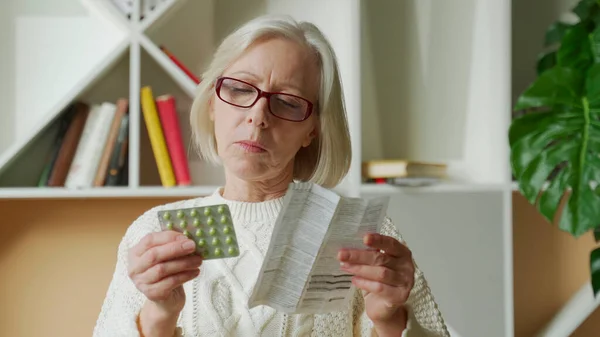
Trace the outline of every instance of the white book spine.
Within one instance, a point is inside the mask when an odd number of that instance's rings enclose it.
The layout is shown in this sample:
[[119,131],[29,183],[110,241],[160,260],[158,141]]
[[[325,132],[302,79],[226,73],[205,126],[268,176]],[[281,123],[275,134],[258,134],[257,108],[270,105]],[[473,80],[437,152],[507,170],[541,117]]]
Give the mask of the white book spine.
[[82,181],[83,187],[92,187],[98,168],[101,158],[107,144],[108,136],[110,132],[110,128],[114,119],[116,112],[116,105],[112,103],[106,102],[101,105],[99,118],[96,125],[96,133],[86,152],[89,158],[89,160],[84,167]]
[[116,113],[116,104],[105,102],[98,109],[98,113],[95,121],[85,143],[82,144],[81,167],[78,173],[73,180],[71,185],[66,187],[77,188],[85,188],[92,187],[101,157],[104,151],[111,125]]
[[91,140],[91,135],[99,116],[100,110],[100,105],[93,105],[91,108],[80,137],[72,163],[70,167],[65,183],[65,187],[70,188],[74,188],[77,186],[77,182],[81,180],[82,170],[83,166],[85,165],[84,156],[87,145]]

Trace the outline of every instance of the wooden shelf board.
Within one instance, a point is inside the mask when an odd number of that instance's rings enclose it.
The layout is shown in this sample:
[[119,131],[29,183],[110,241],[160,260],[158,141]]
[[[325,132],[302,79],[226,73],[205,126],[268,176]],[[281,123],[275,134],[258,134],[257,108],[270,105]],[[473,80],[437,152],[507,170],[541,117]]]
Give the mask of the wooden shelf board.
[[61,199],[84,198],[150,198],[173,197],[196,197],[210,195],[217,189],[217,186],[205,186],[175,187],[165,188],[158,186],[146,186],[137,188],[125,187],[105,187],[82,189],[50,188],[27,187],[21,188],[0,188],[0,199]]

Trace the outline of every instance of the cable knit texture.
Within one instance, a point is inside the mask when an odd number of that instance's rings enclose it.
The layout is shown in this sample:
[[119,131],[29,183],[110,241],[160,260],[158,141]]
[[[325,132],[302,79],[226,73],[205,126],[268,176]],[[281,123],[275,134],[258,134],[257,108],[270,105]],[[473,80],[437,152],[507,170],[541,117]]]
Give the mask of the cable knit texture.
[[[366,315],[361,290],[356,290],[354,298],[347,311],[313,315],[300,314],[292,315],[281,313],[267,306],[259,306],[249,310],[247,304],[268,247],[275,221],[283,203],[283,198],[256,203],[225,200],[218,189],[212,196],[186,200],[155,207],[141,215],[127,230],[118,248],[116,267],[93,333],[93,337],[140,337],[135,321],[145,301],[144,295],[137,290],[127,274],[127,251],[140,241],[146,234],[160,230],[157,214],[159,210],[194,207],[226,203],[230,207],[240,248],[240,256],[235,258],[208,261],[202,265],[200,276],[185,284],[186,302],[178,321],[178,328],[173,336],[283,336],[287,337],[306,336],[376,336],[372,323]],[[449,336],[442,316],[421,271],[417,267],[415,283],[408,301],[409,321],[408,326],[402,337],[445,337]],[[386,216],[381,232],[404,242],[390,219]]]

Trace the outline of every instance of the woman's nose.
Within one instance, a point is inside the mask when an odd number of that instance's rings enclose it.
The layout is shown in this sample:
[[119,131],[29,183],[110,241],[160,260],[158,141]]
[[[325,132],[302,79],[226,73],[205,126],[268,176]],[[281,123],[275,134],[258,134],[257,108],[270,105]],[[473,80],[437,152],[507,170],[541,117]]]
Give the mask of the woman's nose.
[[249,109],[247,116],[247,122],[254,125],[258,127],[264,128],[268,126],[268,121],[270,113],[269,112],[268,100],[266,97],[262,97]]

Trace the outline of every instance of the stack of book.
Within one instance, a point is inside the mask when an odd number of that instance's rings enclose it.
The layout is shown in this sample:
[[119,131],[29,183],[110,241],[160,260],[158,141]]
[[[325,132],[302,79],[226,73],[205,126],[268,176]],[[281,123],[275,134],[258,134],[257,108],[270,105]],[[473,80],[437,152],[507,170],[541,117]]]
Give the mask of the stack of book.
[[41,187],[64,187],[74,189],[108,186],[128,185],[128,144],[129,126],[128,99],[122,98],[115,103],[107,102],[92,105],[79,101],[70,105],[62,115],[59,121],[59,130],[51,153],[48,157],[38,184]]
[[381,160],[367,161],[362,163],[362,175],[364,182],[369,183],[398,185],[403,186],[424,186],[438,183],[447,177],[447,165],[442,163],[433,163],[414,161],[388,159],[390,160]]
[[162,95],[155,98],[150,86],[144,86],[141,90],[141,101],[143,117],[148,131],[150,142],[157,166],[162,186],[164,187],[181,186],[186,186],[191,184],[188,159],[183,144],[181,130],[174,97],[168,94]]

